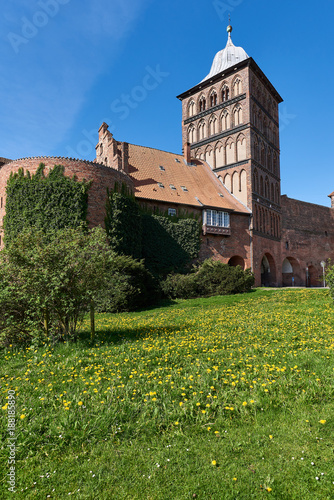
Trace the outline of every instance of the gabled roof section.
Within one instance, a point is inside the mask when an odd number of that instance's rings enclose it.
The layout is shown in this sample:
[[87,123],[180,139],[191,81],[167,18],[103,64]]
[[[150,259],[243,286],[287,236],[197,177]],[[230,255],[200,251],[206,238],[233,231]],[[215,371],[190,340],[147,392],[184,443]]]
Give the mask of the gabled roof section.
[[194,159],[191,164],[187,164],[183,156],[146,147],[129,144],[129,168],[128,173],[134,182],[136,198],[197,207],[209,207],[248,214],[250,213],[248,209],[231,195],[211,169],[207,163]]

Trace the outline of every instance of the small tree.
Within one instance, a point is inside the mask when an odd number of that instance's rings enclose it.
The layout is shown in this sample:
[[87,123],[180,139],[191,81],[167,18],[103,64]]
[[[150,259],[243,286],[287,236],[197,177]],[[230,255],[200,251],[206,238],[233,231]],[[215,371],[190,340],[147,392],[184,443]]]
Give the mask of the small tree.
[[334,301],[334,265],[327,267],[325,278],[326,276],[326,282],[329,288],[329,289],[331,296],[333,299]]
[[109,267],[114,255],[107,242],[105,231],[100,227],[87,232],[83,226],[76,229],[70,228],[48,232],[31,230],[10,241],[0,253],[0,331],[2,343],[14,343],[24,340],[39,338],[69,339],[75,336],[78,324],[89,309],[94,310],[94,303],[97,293],[106,286],[105,269]]

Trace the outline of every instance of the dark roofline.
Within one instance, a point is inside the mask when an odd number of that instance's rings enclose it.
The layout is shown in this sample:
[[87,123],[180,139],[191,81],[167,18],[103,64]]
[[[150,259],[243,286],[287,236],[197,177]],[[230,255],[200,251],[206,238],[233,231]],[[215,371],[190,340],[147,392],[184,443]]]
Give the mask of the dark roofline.
[[224,77],[228,77],[237,70],[243,69],[245,67],[250,67],[257,75],[267,87],[270,91],[275,97],[279,103],[283,102],[282,98],[270,81],[263,72],[257,64],[252,57],[240,62],[225,70],[219,73],[211,78],[201,82],[192,88],[176,97],[181,101],[184,99],[196,93],[200,90],[207,88],[211,86],[219,81]]

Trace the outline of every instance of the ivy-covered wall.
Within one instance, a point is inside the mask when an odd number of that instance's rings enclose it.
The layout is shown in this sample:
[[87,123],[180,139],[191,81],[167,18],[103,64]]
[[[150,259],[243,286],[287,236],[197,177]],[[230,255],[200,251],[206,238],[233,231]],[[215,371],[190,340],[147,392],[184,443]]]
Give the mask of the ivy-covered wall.
[[11,173],[7,183],[6,194],[6,213],[4,221],[5,240],[13,238],[25,228],[34,227],[44,230],[51,229],[59,229],[67,227],[75,227],[87,219],[88,191],[90,184],[84,181],[78,182],[74,178],[64,177],[64,167],[56,164],[46,177],[44,173],[45,164],[41,163],[35,174],[25,173],[22,168],[16,173]]
[[118,253],[144,259],[146,267],[155,275],[162,275],[174,271],[182,271],[191,260],[198,257],[200,246],[200,224],[196,219],[182,216],[182,218],[170,217],[166,215],[155,215],[141,209],[132,194],[123,186],[121,189],[116,185],[114,190],[108,193],[105,224],[111,246]]

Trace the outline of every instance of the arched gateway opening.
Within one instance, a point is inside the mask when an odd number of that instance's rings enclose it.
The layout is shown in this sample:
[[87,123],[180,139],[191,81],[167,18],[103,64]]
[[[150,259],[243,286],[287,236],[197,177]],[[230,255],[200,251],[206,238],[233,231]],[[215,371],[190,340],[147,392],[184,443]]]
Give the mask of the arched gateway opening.
[[266,253],[263,257],[261,263],[261,285],[270,287],[271,286],[275,286],[277,285],[276,276],[276,268],[274,260],[272,256],[268,253]]
[[287,257],[289,258],[284,259],[282,266],[282,286],[290,287],[297,286],[304,286],[303,279],[301,275],[301,269],[300,265],[297,260],[292,257]]
[[315,266],[311,265],[307,267],[306,272],[306,286],[309,287],[317,287],[321,286],[321,278]]
[[244,271],[245,267],[245,262],[243,258],[239,256],[234,256],[228,261],[228,265],[234,267],[235,267],[239,265]]

